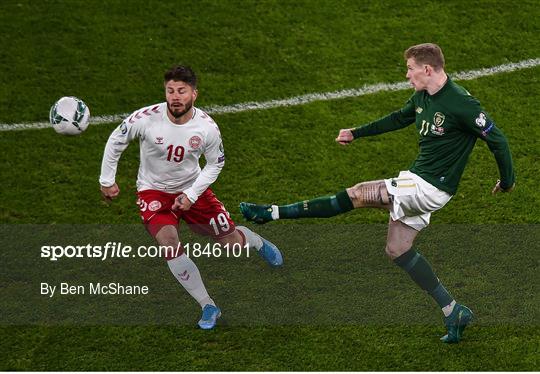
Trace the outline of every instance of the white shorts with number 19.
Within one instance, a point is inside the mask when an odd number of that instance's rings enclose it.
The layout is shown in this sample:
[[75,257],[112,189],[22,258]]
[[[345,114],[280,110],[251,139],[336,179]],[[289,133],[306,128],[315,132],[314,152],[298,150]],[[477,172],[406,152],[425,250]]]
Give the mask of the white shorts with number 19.
[[392,195],[393,201],[390,211],[390,215],[393,220],[398,220],[419,231],[429,225],[431,213],[440,209],[451,199],[452,195],[439,189],[426,181],[416,174],[409,171],[401,171],[398,177],[384,180],[389,194]]

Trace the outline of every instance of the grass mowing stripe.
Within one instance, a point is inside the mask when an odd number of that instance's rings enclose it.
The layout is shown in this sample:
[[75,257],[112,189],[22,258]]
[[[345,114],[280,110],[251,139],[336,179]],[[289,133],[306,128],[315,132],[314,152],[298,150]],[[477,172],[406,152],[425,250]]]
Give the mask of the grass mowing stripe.
[[[274,100],[263,102],[252,102],[235,104],[228,106],[213,106],[206,108],[206,112],[220,114],[242,112],[252,110],[258,110],[269,109],[279,107],[300,105],[310,103],[316,101],[323,101],[363,96],[384,91],[395,91],[407,89],[411,87],[408,82],[396,82],[394,83],[379,83],[371,85],[366,85],[360,88],[354,89],[348,89],[332,92],[308,94],[294,97],[287,99]],[[523,69],[530,68],[540,65],[540,58],[524,60],[516,63],[510,63],[481,69],[455,73],[450,76],[455,80],[470,80],[491,75]]]
[[[396,91],[410,88],[409,82],[396,82],[394,83],[379,83],[370,85],[366,85],[360,88],[343,90],[331,92],[307,94],[286,99],[280,99],[261,102],[251,102],[241,103],[223,106],[210,106],[202,109],[210,114],[222,114],[243,112],[253,110],[262,110],[281,107],[301,105],[317,101],[324,101],[356,97],[384,91]],[[487,76],[540,66],[540,58],[534,59],[529,59],[518,62],[499,65],[487,68],[454,73],[450,76],[455,80],[471,80]],[[0,131],[11,131],[28,130],[46,128],[51,125],[47,122],[35,122],[31,123],[0,124]],[[108,115],[92,117],[90,123],[92,125],[96,125],[116,122],[120,122],[131,113],[123,113],[125,114]]]

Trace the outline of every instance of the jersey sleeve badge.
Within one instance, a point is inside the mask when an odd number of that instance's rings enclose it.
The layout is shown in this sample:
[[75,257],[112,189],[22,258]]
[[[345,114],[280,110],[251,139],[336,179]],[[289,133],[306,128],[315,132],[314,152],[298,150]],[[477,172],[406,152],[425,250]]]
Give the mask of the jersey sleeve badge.
[[484,128],[486,125],[486,117],[485,113],[481,112],[480,112],[478,116],[475,120],[476,125],[481,128]]

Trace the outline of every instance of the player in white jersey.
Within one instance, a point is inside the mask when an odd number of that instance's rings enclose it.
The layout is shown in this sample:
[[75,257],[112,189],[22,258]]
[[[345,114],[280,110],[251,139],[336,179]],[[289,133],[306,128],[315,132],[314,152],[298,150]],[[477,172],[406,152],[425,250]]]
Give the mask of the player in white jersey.
[[[221,312],[207,292],[197,267],[182,251],[177,228],[182,218],[194,232],[212,237],[222,245],[237,246],[253,248],[272,266],[281,266],[283,262],[281,253],[275,245],[243,226],[235,226],[224,206],[211,191],[210,186],[217,178],[224,165],[225,157],[220,132],[216,123],[203,111],[193,106],[198,94],[196,75],[188,66],[176,66],[165,73],[164,79],[166,102],[142,108],[128,117],[111,133],[105,148],[99,182],[103,196],[110,200],[119,195],[119,188],[115,181],[117,166],[121,155],[131,140],[138,138],[140,143],[140,164],[137,181],[138,201],[141,217],[148,231],[161,246],[169,246],[178,250],[168,253],[167,259],[169,268],[179,282],[202,307],[202,316],[198,324],[203,329],[213,329]],[[201,155],[205,156],[206,164],[202,170],[199,165]]]

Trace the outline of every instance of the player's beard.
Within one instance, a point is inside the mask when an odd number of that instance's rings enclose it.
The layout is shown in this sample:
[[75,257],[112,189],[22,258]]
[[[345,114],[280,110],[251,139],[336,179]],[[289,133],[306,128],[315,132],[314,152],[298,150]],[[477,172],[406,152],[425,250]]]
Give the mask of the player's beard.
[[178,109],[174,109],[172,108],[170,103],[167,103],[167,107],[170,114],[176,119],[180,118],[181,117],[185,114],[191,109],[193,105],[193,101],[189,101],[188,103],[184,104],[183,110]]

